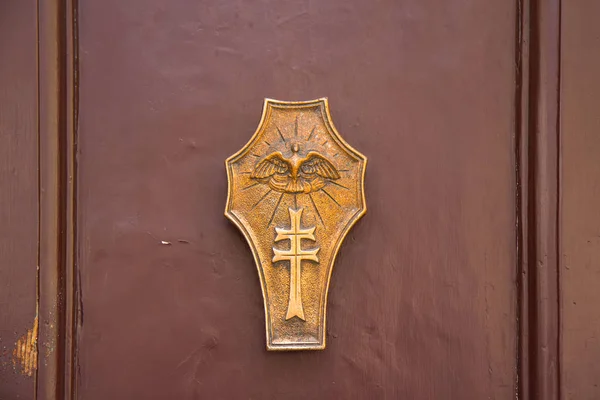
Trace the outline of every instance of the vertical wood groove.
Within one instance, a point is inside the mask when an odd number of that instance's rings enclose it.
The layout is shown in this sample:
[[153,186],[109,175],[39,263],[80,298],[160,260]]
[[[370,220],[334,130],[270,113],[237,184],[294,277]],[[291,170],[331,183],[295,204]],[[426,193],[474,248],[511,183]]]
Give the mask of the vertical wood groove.
[[530,316],[529,312],[528,257],[527,235],[528,231],[527,204],[529,199],[527,190],[528,184],[528,150],[529,100],[528,82],[529,78],[529,0],[517,0],[515,58],[515,79],[516,83],[515,98],[515,131],[516,227],[518,306],[518,321],[517,378],[516,392],[517,398],[528,399],[529,387],[529,320]]
[[39,157],[39,204],[38,295],[37,304],[39,317],[38,364],[35,399],[70,399],[74,393],[75,337],[78,307],[75,275],[76,179],[76,111],[77,107],[76,66],[76,34],[74,21],[77,4],[72,0],[38,0],[38,106],[39,120],[38,135]]
[[38,310],[39,308],[38,371],[36,377],[36,399],[59,399],[63,397],[60,368],[63,363],[64,353],[62,343],[64,322],[62,312],[64,291],[63,270],[64,264],[62,260],[64,253],[62,232],[64,231],[63,218],[62,174],[63,166],[61,156],[63,123],[62,80],[62,42],[61,38],[63,7],[61,1],[47,0],[38,0],[38,21],[39,125],[39,187],[40,191],[39,260],[38,270],[39,278]]
[[516,96],[517,123],[516,136],[517,184],[517,229],[518,251],[517,262],[520,276],[518,398],[556,400],[560,398],[559,370],[560,352],[559,332],[560,326],[558,253],[559,221],[559,160],[560,4],[560,0],[518,0],[520,14],[517,57],[517,90],[522,92]]
[[68,177],[68,183],[66,187],[66,255],[66,267],[65,274],[67,283],[66,288],[66,329],[65,334],[66,352],[64,373],[65,377],[65,397],[69,399],[76,399],[76,379],[78,370],[77,355],[77,339],[82,310],[80,299],[80,288],[77,267],[77,179],[77,135],[78,113],[78,67],[77,0],[67,0],[66,17],[66,92],[68,99],[66,113],[66,146],[65,150],[66,164],[66,173]]

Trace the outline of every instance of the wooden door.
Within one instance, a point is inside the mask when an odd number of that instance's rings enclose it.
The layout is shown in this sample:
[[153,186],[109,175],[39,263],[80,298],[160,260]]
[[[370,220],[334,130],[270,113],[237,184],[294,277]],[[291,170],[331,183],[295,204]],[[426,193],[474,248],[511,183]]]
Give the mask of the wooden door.
[[[20,271],[8,277],[0,304],[16,304],[12,293],[26,298],[0,315],[2,343],[8,342],[0,377],[0,398],[158,399],[592,399],[598,396],[594,368],[579,368],[575,359],[585,352],[590,365],[600,350],[594,338],[597,312],[589,304],[582,315],[570,305],[581,301],[576,288],[590,276],[582,269],[598,252],[588,245],[585,258],[577,249],[593,230],[579,237],[577,221],[591,214],[595,191],[579,189],[589,201],[578,211],[578,196],[561,190],[584,182],[577,179],[582,170],[599,170],[597,158],[582,149],[596,140],[581,133],[594,122],[577,113],[579,51],[560,53],[560,46],[593,34],[575,29],[582,9],[562,8],[565,25],[560,29],[561,9],[557,1],[414,0],[357,2],[104,0],[100,1],[44,0],[7,7],[27,29],[14,40],[31,52],[22,62],[34,70],[0,69],[2,82],[31,74],[38,90],[27,98],[33,114],[25,117],[32,140],[13,145],[24,156],[2,166],[27,171],[32,177],[1,181],[1,191],[18,181],[27,193],[4,196],[13,206],[1,221],[23,219],[23,235],[39,233],[39,240],[21,238],[2,250],[2,272]],[[256,267],[245,239],[223,215],[227,191],[224,160],[246,143],[258,125],[263,99],[304,100],[328,97],[335,125],[347,141],[370,159],[366,175],[367,214],[350,232],[335,264],[329,296],[327,349],[320,351],[275,353],[265,351],[264,312]],[[31,371],[23,371],[23,357],[14,355],[23,335],[38,353]],[[20,130],[5,123],[3,137],[13,139]],[[11,224],[0,229],[4,242],[9,243]],[[37,254],[26,261],[27,247],[37,245]],[[599,92],[591,91],[586,101],[597,105]],[[561,64],[565,103],[561,113]],[[18,51],[3,37],[4,50]],[[12,102],[0,96],[3,110]],[[40,272],[30,271],[35,260]]]
[[[79,89],[78,238],[83,322],[78,340],[79,397],[83,399],[129,398],[160,399],[176,398],[235,399],[457,398],[511,397],[514,392],[516,342],[514,116],[514,3],[473,1],[451,5],[447,1],[363,2],[138,2],[106,1],[79,4]],[[227,189],[224,160],[246,143],[258,125],[264,97],[286,100],[308,100],[328,96],[335,123],[348,142],[370,158],[366,179],[368,214],[351,232],[336,263],[329,301],[328,349],[321,352],[274,354],[265,351],[263,307],[259,281],[249,248],[235,227],[223,217]]]

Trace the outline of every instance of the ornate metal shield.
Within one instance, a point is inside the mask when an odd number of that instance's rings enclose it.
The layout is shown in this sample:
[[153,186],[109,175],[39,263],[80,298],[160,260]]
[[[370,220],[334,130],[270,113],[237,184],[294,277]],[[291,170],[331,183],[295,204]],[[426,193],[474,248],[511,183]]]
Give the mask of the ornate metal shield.
[[329,284],[335,258],[344,238],[352,226],[366,211],[364,188],[366,157],[355,150],[343,140],[333,125],[329,111],[327,98],[304,102],[288,102],[266,99],[260,123],[253,137],[240,151],[226,160],[228,180],[228,196],[225,214],[242,231],[250,246],[258,269],[264,301],[268,350],[303,350],[324,349],[326,342],[326,308]]

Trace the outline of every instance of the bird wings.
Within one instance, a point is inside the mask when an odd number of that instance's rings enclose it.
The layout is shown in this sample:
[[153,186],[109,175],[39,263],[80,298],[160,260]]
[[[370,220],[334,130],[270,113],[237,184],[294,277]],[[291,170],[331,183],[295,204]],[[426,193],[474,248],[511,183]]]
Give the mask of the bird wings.
[[291,164],[283,156],[281,152],[274,152],[268,156],[258,163],[251,175],[251,178],[256,179],[262,179],[270,177],[277,173],[282,175],[289,174],[291,169]]
[[305,161],[303,161],[300,167],[302,172],[303,173],[308,175],[315,174],[327,179],[339,179],[340,177],[339,173],[335,166],[329,161],[318,153],[312,151],[308,153]]
[[[258,163],[251,174],[251,178],[262,182],[268,184],[270,188],[278,192],[293,193],[308,193],[316,191],[324,187],[327,180],[334,180],[340,178],[339,172],[332,163],[318,153],[313,151],[309,152],[305,158],[296,161],[287,159],[279,151],[273,153],[266,157]],[[295,167],[292,163],[297,163]]]

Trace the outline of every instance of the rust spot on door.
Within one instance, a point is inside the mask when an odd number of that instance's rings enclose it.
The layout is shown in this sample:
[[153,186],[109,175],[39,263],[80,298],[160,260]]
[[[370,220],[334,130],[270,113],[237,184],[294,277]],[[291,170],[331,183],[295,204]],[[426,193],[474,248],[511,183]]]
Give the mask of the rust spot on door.
[[22,375],[32,376],[34,371],[37,369],[37,356],[38,320],[37,315],[34,321],[33,328],[28,330],[27,333],[20,337],[16,343],[13,353],[13,364],[15,368],[20,367]]

